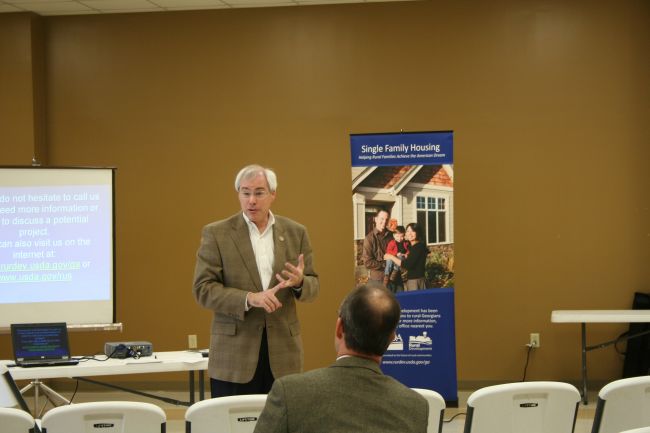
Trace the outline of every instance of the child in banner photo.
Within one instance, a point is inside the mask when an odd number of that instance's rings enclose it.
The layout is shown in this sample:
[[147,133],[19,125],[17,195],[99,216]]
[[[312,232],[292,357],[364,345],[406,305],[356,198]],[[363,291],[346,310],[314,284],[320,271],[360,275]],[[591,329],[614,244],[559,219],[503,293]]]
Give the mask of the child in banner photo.
[[[401,259],[405,258],[408,254],[409,242],[405,240],[405,228],[402,226],[396,226],[393,232],[393,239],[387,244],[386,253],[397,257]],[[400,274],[401,271],[400,266],[391,260],[386,261],[384,280],[384,285],[388,286],[390,282],[395,282]]]

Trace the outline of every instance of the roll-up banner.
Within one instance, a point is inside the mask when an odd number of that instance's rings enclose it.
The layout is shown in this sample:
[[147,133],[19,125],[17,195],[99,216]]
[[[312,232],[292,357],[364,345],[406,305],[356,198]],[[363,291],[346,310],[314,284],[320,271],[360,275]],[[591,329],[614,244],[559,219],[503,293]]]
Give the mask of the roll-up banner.
[[355,259],[355,277],[357,285],[373,282],[381,283],[394,293],[401,305],[402,313],[395,340],[391,343],[382,360],[382,371],[410,387],[431,389],[440,393],[450,406],[457,405],[457,388],[454,301],[454,210],[453,131],[430,132],[363,134],[351,134],[352,189]]

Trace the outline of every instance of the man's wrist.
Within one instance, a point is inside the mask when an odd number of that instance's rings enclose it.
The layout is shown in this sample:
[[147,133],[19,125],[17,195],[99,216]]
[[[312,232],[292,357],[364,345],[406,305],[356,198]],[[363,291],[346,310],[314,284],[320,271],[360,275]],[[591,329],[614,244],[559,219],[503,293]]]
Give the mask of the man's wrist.
[[299,284],[298,286],[293,286],[292,289],[293,293],[296,298],[300,298],[302,291],[304,280],[304,278]]
[[250,304],[248,298],[252,293],[253,292],[247,292],[246,296],[245,297],[245,310],[246,312],[250,310]]

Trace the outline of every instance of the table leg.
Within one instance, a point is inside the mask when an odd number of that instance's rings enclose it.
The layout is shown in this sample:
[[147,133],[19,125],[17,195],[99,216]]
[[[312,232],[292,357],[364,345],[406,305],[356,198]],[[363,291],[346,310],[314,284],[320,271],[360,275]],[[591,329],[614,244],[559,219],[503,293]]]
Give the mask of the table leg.
[[194,371],[190,369],[189,374],[189,390],[190,394],[189,399],[190,404],[193,404],[195,401],[195,394]]
[[34,392],[35,390],[34,397],[34,417],[39,417],[40,419],[39,407],[38,409],[39,401],[39,388],[38,384],[41,382],[37,379],[35,380],[34,381]]
[[587,355],[586,334],[586,323],[581,323],[582,345],[582,390],[583,404],[588,405],[587,386],[587,358],[586,360]]
[[205,399],[205,388],[204,371],[200,369],[199,374],[199,398],[201,401]]

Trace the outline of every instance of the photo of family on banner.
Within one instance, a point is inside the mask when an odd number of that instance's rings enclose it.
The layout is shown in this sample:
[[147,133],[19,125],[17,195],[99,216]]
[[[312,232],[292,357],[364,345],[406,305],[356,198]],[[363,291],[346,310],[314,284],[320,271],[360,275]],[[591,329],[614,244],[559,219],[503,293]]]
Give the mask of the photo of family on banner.
[[354,228],[355,275],[356,284],[379,282],[395,293],[403,311],[395,338],[382,360],[382,371],[410,387],[430,389],[439,392],[450,406],[457,405],[457,389],[454,306],[454,214],[453,131],[429,132],[366,134],[351,134],[353,224]]

